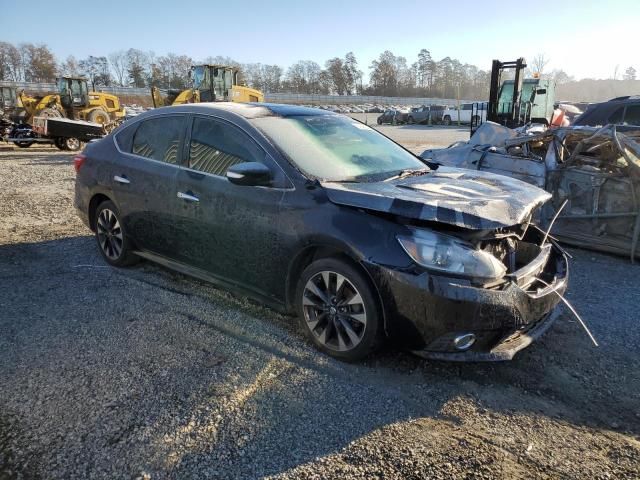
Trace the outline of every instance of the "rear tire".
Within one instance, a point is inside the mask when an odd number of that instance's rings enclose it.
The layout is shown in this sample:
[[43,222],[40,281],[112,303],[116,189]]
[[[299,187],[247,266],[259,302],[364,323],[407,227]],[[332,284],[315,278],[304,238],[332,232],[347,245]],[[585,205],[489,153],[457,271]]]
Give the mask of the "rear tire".
[[96,241],[100,252],[105,261],[112,266],[121,267],[131,265],[139,261],[139,257],[134,254],[131,242],[127,236],[122,223],[119,211],[113,202],[109,201],[104,201],[98,205],[95,212],[94,219],[94,228]]
[[451,117],[447,115],[443,119],[443,123],[446,127],[447,126],[451,125]]
[[356,268],[345,261],[335,258],[325,258],[314,261],[300,275],[296,291],[296,306],[301,326],[306,335],[320,351],[344,361],[352,362],[361,360],[373,352],[381,344],[382,330],[382,318],[376,297],[374,288],[368,278]]
[[66,137],[68,138],[63,138],[62,137],[61,142],[64,147],[63,150],[72,151],[72,152],[80,150],[82,146],[82,142],[78,139],[74,137]]

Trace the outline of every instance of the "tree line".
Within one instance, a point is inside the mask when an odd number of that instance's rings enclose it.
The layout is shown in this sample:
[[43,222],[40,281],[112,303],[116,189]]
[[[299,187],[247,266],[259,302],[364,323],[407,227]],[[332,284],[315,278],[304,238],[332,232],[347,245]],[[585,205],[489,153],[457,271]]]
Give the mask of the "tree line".
[[[365,82],[365,76],[353,52],[329,59],[323,65],[311,60],[300,60],[285,69],[278,65],[255,63],[240,63],[229,57],[217,56],[194,61],[190,56],[171,53],[159,57],[152,52],[132,48],[111,53],[106,56],[90,56],[80,60],[71,55],[60,62],[47,46],[24,43],[17,45],[0,41],[0,80],[35,82],[52,82],[58,76],[85,76],[94,88],[105,86],[157,87],[182,90],[190,85],[189,70],[191,65],[205,63],[231,65],[239,68],[241,81],[252,87],[268,93],[334,94],[341,95],[361,94],[366,95],[480,99],[488,96],[490,71],[447,57],[436,61],[428,49],[421,49],[412,61],[385,50],[367,67],[369,81]],[[555,79],[559,85],[581,84],[561,70],[545,71],[549,60],[543,55],[537,55],[529,65],[527,76],[535,72]],[[636,70],[629,66],[622,76],[624,80],[636,80]]]

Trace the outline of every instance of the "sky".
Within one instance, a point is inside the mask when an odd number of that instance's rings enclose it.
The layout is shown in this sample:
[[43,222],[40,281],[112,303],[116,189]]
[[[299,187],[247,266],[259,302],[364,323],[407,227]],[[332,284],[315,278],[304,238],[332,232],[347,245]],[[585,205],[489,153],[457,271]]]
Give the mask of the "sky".
[[[435,61],[447,56],[489,71],[492,59],[513,60],[521,56],[531,61],[535,55],[543,53],[550,61],[545,70],[561,69],[576,78],[612,78],[617,66],[619,78],[629,65],[640,71],[640,0],[562,0],[508,1],[486,0],[466,1],[371,0],[273,1],[234,0],[218,1],[191,0],[187,2],[156,0],[152,2],[112,0],[107,2],[51,1],[29,0],[29,22],[3,18],[0,29],[0,41],[46,43],[61,61],[71,54],[79,60],[90,55],[101,56],[117,50],[135,48],[161,55],[171,52],[188,55],[197,61],[209,56],[229,56],[242,63],[261,62],[286,67],[299,60],[313,60],[323,65],[326,60],[353,51],[366,78],[372,61],[384,50],[406,57],[409,65],[414,62],[421,48],[429,49]],[[10,12],[17,8],[14,0],[0,0],[1,12]]]

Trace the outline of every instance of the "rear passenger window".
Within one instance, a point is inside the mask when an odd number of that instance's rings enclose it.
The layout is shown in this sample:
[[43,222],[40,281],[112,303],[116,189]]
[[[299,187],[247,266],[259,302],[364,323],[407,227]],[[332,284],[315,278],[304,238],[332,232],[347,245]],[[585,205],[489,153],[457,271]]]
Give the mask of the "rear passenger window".
[[246,162],[263,162],[264,154],[258,145],[245,133],[238,128],[220,121],[208,118],[197,117],[194,119],[189,148],[189,168],[214,175],[224,176],[228,168],[236,164]]
[[136,131],[133,142],[132,153],[144,157],[172,164],[178,163],[178,150],[180,139],[184,125],[184,116],[176,115],[169,116],[157,117],[143,121]]

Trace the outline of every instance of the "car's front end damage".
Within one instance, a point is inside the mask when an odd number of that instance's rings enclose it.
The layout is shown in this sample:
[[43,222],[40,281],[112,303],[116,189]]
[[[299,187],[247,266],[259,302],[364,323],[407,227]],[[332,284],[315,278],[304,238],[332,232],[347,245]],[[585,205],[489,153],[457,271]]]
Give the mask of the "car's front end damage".
[[464,361],[508,360],[547,330],[557,315],[556,308],[568,284],[568,264],[566,255],[556,242],[530,221],[550,195],[540,189],[506,177],[454,169],[442,168],[416,178],[376,185],[328,185],[329,198],[335,203],[368,210],[372,214],[392,221],[401,228],[395,239],[406,255],[407,263],[390,265],[375,258],[364,259],[363,263],[380,293],[385,316],[387,333],[416,353],[427,358]]
[[547,239],[543,245],[545,234],[534,225],[527,225],[524,234],[514,232],[513,236],[489,237],[476,240],[477,251],[491,256],[504,266],[495,278],[482,277],[436,271],[417,264],[404,270],[373,264],[366,265],[387,302],[385,309],[388,315],[394,319],[389,322],[390,335],[401,338],[413,351],[427,358],[465,361],[508,360],[547,330],[557,315],[556,307],[567,286],[568,278],[567,257],[556,243]]

